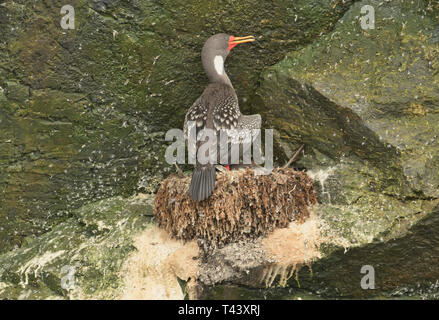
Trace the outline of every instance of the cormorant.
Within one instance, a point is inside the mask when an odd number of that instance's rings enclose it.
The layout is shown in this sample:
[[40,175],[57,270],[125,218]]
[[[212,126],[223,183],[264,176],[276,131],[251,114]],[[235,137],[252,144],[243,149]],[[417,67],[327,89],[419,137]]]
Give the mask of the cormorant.
[[[239,141],[243,137],[231,136],[231,129],[260,129],[261,125],[261,118],[259,114],[246,116],[241,114],[238,103],[238,98],[230,80],[224,69],[224,63],[231,50],[237,45],[243,43],[251,42],[255,40],[253,36],[240,37],[236,37],[225,34],[217,34],[210,37],[205,43],[201,52],[202,64],[210,82],[202,94],[195,102],[188,111],[185,117],[184,128],[185,136],[188,137],[188,122],[191,121],[196,124],[196,135],[203,129],[210,129],[216,132],[216,137],[220,137],[220,131],[227,132],[229,142]],[[197,156],[190,186],[190,196],[195,201],[201,201],[206,199],[213,193],[216,177],[215,164],[209,163],[203,164],[199,162]],[[197,154],[201,144],[200,140],[192,145]],[[222,161],[221,163],[229,170],[228,164]],[[220,147],[218,144],[218,152]],[[228,160],[230,164],[230,156]]]

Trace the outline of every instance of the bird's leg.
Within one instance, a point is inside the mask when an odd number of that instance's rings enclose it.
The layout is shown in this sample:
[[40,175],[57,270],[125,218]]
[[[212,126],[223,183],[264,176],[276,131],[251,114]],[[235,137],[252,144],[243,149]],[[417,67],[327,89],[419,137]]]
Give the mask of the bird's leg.
[[216,165],[216,169],[221,172],[226,172],[230,170],[230,167],[228,166]]

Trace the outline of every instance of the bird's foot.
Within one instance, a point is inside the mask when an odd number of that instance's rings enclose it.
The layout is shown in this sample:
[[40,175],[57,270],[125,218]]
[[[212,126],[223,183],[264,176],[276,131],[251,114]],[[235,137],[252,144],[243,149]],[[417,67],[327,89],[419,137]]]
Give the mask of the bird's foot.
[[221,172],[225,172],[230,171],[230,167],[228,165],[224,166],[220,165],[216,165],[216,169]]

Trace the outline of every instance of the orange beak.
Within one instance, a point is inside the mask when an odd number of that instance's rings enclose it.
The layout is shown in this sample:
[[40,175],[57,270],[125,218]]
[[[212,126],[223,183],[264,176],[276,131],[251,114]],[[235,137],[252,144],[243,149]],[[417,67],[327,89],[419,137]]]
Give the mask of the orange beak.
[[231,36],[230,36],[229,40],[229,44],[228,49],[229,51],[234,47],[239,44],[244,43],[251,42],[255,41],[255,40],[254,36],[237,37]]

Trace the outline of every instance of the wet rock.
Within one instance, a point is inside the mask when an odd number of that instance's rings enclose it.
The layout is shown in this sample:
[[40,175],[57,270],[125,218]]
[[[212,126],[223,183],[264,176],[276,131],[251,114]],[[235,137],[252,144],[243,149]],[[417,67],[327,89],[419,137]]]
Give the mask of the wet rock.
[[126,199],[119,197],[98,201],[75,210],[68,219],[60,223],[50,231],[40,236],[30,236],[24,239],[22,247],[4,254],[0,255],[0,298],[15,299],[85,299],[89,298],[104,299],[122,298],[125,288],[125,279],[121,274],[122,267],[130,255],[135,249],[133,237],[137,234],[151,225],[151,216],[153,212],[153,199],[149,196],[142,195]]
[[[437,161],[439,154],[437,139],[439,135],[438,109],[439,101],[437,64],[438,48],[434,36],[437,26],[437,12],[428,1],[417,4],[403,0],[387,2],[373,1],[357,1],[337,23],[333,31],[300,50],[290,53],[286,59],[264,72],[261,86],[258,93],[267,111],[261,111],[270,125],[278,129],[278,151],[289,153],[302,143],[306,144],[303,156],[296,165],[306,169],[316,182],[320,202],[319,215],[331,228],[348,241],[349,252],[330,245],[325,253],[327,257],[312,264],[312,281],[301,270],[299,277],[302,288],[312,287],[317,292],[335,295],[355,297],[375,295],[377,291],[362,290],[359,285],[361,265],[375,265],[379,292],[397,290],[398,286],[422,285],[429,286],[435,282],[436,273],[423,277],[423,273],[434,268],[430,259],[426,259],[425,270],[417,255],[435,256],[436,239],[429,236],[422,239],[421,225],[430,224],[434,230],[439,200],[439,169]],[[361,7],[367,4],[375,7],[375,29],[363,30],[360,25]],[[325,272],[334,267],[340,275]],[[416,241],[410,246],[411,233]],[[407,254],[413,250],[419,250],[418,254]]]
[[[99,298],[148,297],[148,283],[160,288],[158,298],[183,298],[176,278],[188,282],[187,290],[195,293],[194,272],[206,286],[203,297],[265,297],[292,298],[302,289],[326,297],[366,298],[411,295],[420,298],[437,298],[437,283],[439,178],[438,119],[439,92],[438,6],[435,1],[305,1],[268,3],[257,1],[214,1],[200,5],[199,1],[124,2],[118,1],[72,1],[76,14],[76,30],[64,30],[59,27],[61,1],[27,3],[28,1],[10,1],[0,8],[0,193],[0,261],[0,298]],[[244,112],[261,113],[266,127],[276,129],[276,158],[281,165],[303,142],[306,149],[295,165],[314,179],[320,204],[315,211],[314,223],[274,230],[271,244],[259,239],[249,245],[233,243],[217,250],[198,271],[192,263],[182,263],[196,258],[196,245],[173,241],[150,223],[152,206],[124,198],[139,191],[153,193],[171,169],[164,161],[164,133],[171,127],[181,128],[185,111],[200,94],[206,84],[198,54],[205,39],[218,31],[239,35],[254,34],[258,40],[249,51],[239,47],[229,59],[227,67]],[[360,25],[361,7],[367,4],[375,7],[375,29],[363,30]],[[369,265],[375,268],[376,290],[361,289],[361,266]],[[75,268],[77,291],[68,289],[70,266]]]
[[279,1],[275,4],[257,1],[216,1],[202,4],[198,1],[147,1],[73,0],[68,3],[75,9],[75,29],[63,30],[60,25],[62,1],[32,2],[18,0],[4,2],[0,8],[0,226],[0,253],[19,246],[25,237],[46,232],[69,217],[71,211],[89,202],[118,195],[128,196],[137,192],[155,192],[160,182],[172,169],[164,160],[165,146],[164,133],[171,128],[182,128],[185,112],[203,90],[207,82],[200,61],[200,51],[204,42],[210,35],[221,32],[237,35],[254,34],[258,40],[252,47],[236,48],[228,63],[228,72],[238,92],[243,111],[249,112],[257,102],[252,101],[261,70],[283,58],[285,53],[310,42],[322,33],[326,33],[351,5],[352,1],[334,4],[322,0],[312,4],[307,1]]

